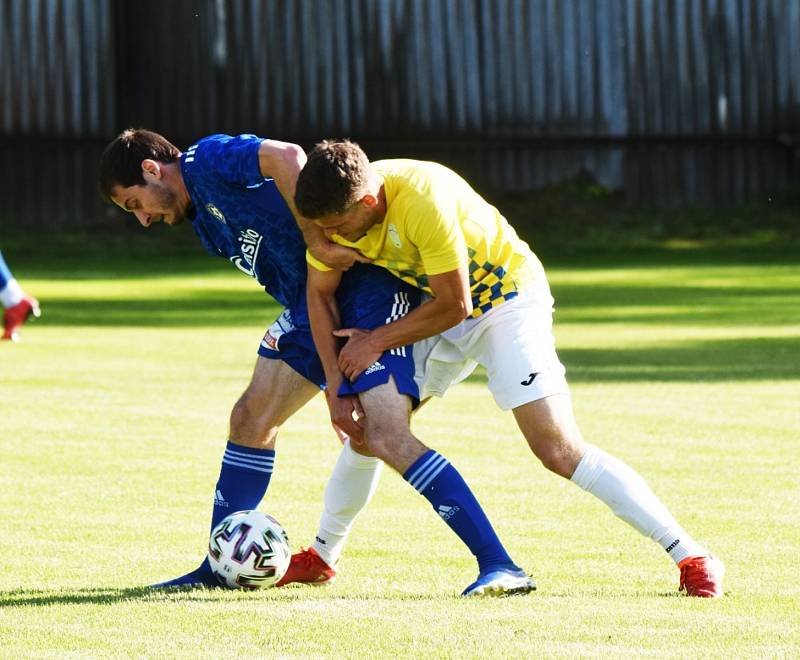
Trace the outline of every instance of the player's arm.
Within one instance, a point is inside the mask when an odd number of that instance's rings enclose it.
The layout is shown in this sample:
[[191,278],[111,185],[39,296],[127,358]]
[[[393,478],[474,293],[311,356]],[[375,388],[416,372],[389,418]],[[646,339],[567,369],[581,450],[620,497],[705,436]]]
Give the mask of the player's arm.
[[455,270],[427,277],[433,297],[400,319],[370,331],[351,328],[335,332],[336,336],[349,337],[348,342],[339,353],[338,364],[340,371],[351,380],[355,378],[380,357],[383,352],[395,347],[407,345],[438,334],[458,324],[472,313],[472,306],[467,267],[463,265]]
[[322,229],[300,214],[294,202],[294,198],[297,178],[307,160],[305,152],[299,145],[268,139],[264,139],[259,149],[259,164],[262,176],[272,178],[292,213],[302,233],[305,242],[312,255],[329,267],[340,270],[348,270],[356,261],[369,262],[370,260],[354,250],[331,242],[324,234]]
[[363,431],[353,418],[353,411],[360,416],[362,412],[357,397],[338,397],[338,391],[345,378],[338,366],[339,340],[333,335],[333,331],[341,327],[339,310],[335,295],[342,276],[342,272],[334,270],[321,271],[308,264],[307,301],[313,339],[325,373],[327,385],[327,399],[333,424],[357,441],[363,441]]

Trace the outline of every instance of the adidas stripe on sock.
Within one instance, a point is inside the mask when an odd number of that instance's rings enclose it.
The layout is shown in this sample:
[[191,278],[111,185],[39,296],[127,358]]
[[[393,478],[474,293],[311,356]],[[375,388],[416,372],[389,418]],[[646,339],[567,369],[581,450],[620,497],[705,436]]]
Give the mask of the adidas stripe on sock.
[[241,510],[255,509],[264,497],[274,470],[275,450],[245,447],[229,441],[224,452],[219,478],[216,484],[211,526],[212,529],[225,517],[231,513]]
[[476,557],[481,572],[490,567],[516,567],[500,542],[482,508],[464,480],[456,469],[442,456],[435,451],[429,450],[409,467],[402,477],[430,502],[434,509],[443,520],[459,537]]

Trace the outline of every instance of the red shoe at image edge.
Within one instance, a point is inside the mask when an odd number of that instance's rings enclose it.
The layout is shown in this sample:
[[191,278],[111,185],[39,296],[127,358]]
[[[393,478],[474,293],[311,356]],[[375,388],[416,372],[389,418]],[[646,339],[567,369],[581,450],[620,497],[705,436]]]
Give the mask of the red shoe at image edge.
[[1,340],[7,340],[16,341],[18,338],[18,330],[30,316],[39,317],[40,313],[39,302],[35,299],[30,297],[26,297],[17,304],[4,310],[3,322],[4,330]]

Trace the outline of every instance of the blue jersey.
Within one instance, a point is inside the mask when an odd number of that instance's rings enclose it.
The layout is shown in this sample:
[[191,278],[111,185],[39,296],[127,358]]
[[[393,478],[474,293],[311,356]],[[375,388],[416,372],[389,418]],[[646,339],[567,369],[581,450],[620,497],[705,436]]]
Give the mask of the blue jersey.
[[258,152],[262,139],[253,135],[211,135],[191,146],[181,157],[183,179],[195,209],[192,225],[206,249],[212,254],[226,258],[244,273],[255,278],[282,306],[293,307],[298,304],[304,292],[306,279],[305,246],[300,230],[273,180],[261,175]]
[[[192,225],[204,246],[211,254],[229,259],[239,270],[254,278],[281,304],[289,310],[294,327],[303,330],[310,329],[305,294],[307,270],[304,240],[292,214],[273,180],[261,175],[258,153],[262,138],[252,135],[231,136],[219,134],[202,138],[180,156],[183,179],[194,206]],[[344,327],[363,327],[362,320],[386,298],[387,294],[398,290],[409,291],[412,300],[416,299],[410,287],[399,287],[396,279],[384,269],[372,265],[357,264],[344,274],[336,295]]]

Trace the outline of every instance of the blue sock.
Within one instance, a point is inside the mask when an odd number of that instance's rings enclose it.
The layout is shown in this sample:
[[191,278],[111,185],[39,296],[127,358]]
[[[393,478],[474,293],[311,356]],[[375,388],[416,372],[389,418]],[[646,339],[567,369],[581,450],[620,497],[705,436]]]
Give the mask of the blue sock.
[[477,559],[480,572],[500,567],[517,568],[505,550],[476,498],[457,470],[442,456],[433,450],[429,450],[409,467],[402,477],[431,503],[434,509],[467,546]]
[[251,448],[235,444],[229,441],[224,454],[220,474],[215,488],[214,503],[211,524],[211,530],[224,518],[232,513],[243,510],[255,509],[264,497],[272,475],[276,450]]
[[[230,514],[242,510],[255,509],[263,498],[270,482],[274,465],[275,449],[257,449],[238,445],[229,441],[224,454],[219,477],[215,487],[214,501],[211,524],[211,530],[224,518]],[[210,586],[218,585],[206,556],[199,568],[183,576],[154,586],[158,587],[203,584]]]

